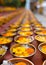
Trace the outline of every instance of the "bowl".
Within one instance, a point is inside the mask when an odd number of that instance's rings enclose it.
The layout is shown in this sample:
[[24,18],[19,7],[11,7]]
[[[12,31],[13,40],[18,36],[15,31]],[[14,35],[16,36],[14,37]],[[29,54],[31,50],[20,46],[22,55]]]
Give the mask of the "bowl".
[[43,57],[43,59],[46,59],[46,43],[43,43],[39,44],[38,48],[41,53]]
[[25,65],[34,65],[32,62],[26,59],[22,58],[13,58],[7,61],[10,62],[13,64],[20,62],[23,62],[27,64]]
[[41,31],[45,29],[44,27],[38,27],[34,29],[38,30],[42,30]]
[[46,36],[44,35],[37,35],[36,34],[35,39],[41,43],[41,42],[46,43]]
[[31,31],[23,32],[25,31],[18,31],[18,34],[22,36],[32,36],[33,34],[33,32]]
[[42,27],[42,24],[35,24],[34,22],[34,26],[37,27]]
[[20,44],[28,44],[34,41],[34,40],[33,36],[29,36],[27,37],[18,35],[18,37],[17,35],[14,39],[14,41]]
[[10,28],[6,31],[9,32],[16,32],[17,29],[15,28]]
[[32,58],[32,56],[36,53],[36,49],[34,45],[30,44],[14,44],[12,47],[11,45],[10,52],[13,56],[14,57],[18,57],[29,58],[29,57]]
[[28,31],[33,30],[29,27],[21,27],[17,29],[19,30],[17,31]]
[[46,30],[39,30],[35,31],[36,34],[41,35],[46,35]]
[[30,24],[21,24],[21,27],[30,27]]
[[12,38],[2,37],[4,36],[0,37],[0,45],[4,45],[9,44],[14,40]]
[[2,34],[2,36],[7,37],[12,37],[16,35],[16,32],[8,32],[10,31],[7,32]]

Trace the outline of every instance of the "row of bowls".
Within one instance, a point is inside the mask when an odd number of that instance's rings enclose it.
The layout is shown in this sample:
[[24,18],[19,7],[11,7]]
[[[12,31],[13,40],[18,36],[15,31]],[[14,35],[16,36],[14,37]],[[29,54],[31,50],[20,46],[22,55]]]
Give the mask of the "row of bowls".
[[[34,45],[30,44],[24,44],[24,46],[25,48],[25,46],[28,47],[28,46],[34,48],[35,52],[34,50],[34,54],[33,52],[30,56],[27,57],[29,57],[33,56],[36,52],[36,49]],[[44,43],[40,43],[42,44],[39,44],[38,48],[40,52],[45,56],[43,57],[46,57],[46,53],[42,52],[41,50],[42,46],[44,46],[45,45],[46,47],[46,42],[44,45]],[[12,49],[14,46],[15,48],[16,44],[14,45],[13,46],[13,47],[11,47],[10,51],[12,51]],[[43,65],[46,65],[46,59],[43,63]],[[30,64],[29,65],[35,65],[30,61],[29,60]],[[15,58],[13,59],[10,60],[12,61],[13,60],[14,63]],[[25,26],[26,25],[21,25],[21,27]],[[21,45],[19,46],[23,45],[23,44],[17,44],[19,45]],[[18,58],[19,60],[21,59],[19,58]],[[22,57],[21,60],[23,59],[24,60]],[[27,65],[28,65],[28,63],[26,64]],[[35,23],[35,22],[34,21],[34,23]],[[39,25],[38,24],[38,26],[39,26]],[[21,32],[21,29],[20,30]],[[11,53],[12,55],[12,52]],[[17,55],[17,57],[18,57],[18,56]],[[28,61],[27,60],[27,62],[28,62]],[[44,48],[45,48],[45,47],[44,47]]]
[[[12,40],[11,36],[6,36],[1,35],[0,38],[0,42],[1,40],[0,44],[0,48],[3,50],[5,49],[6,50],[5,48],[2,49],[2,45],[7,45],[7,43],[9,47],[9,44],[12,42],[13,38]],[[6,30],[11,33],[14,31],[16,31],[16,30],[20,24],[22,19],[23,19],[24,15],[23,13],[19,19],[19,23],[18,21],[11,25],[10,26],[11,29]],[[7,52],[3,53],[4,52],[0,52],[0,55],[2,53],[2,56],[6,55],[4,54]],[[5,32],[1,33],[4,34],[4,33]],[[7,34],[9,35],[9,33]]]
[[[26,23],[25,23],[24,21],[22,26],[21,24],[21,29],[22,28],[24,24],[28,23],[26,24],[29,24],[29,22],[26,18]],[[21,36],[16,36],[18,37],[15,37],[15,44],[16,42],[16,38],[19,37]],[[28,43],[26,42],[25,44],[28,44],[29,42]],[[34,38],[29,37],[32,39],[33,39]],[[22,44],[24,44],[24,43],[25,42],[21,43]],[[16,24],[15,22],[14,26]],[[27,28],[26,26],[25,28]],[[20,28],[20,32],[21,30]],[[32,41],[34,40],[30,40]],[[22,20],[22,19],[21,18],[21,20]],[[20,22],[19,21],[19,23],[20,23]],[[27,29],[27,31],[28,31],[28,30]],[[19,31],[18,30],[18,32],[19,32]],[[24,30],[24,32],[25,32],[25,31]]]
[[1,26],[7,23],[11,20],[16,16],[22,13],[22,9],[21,12],[19,9],[19,12],[13,12],[7,15],[3,16],[0,17],[0,26]]
[[[29,44],[23,44],[25,43],[22,44],[14,44],[10,49],[11,54],[15,57],[19,57],[19,56],[13,54],[16,54],[12,52],[13,48],[17,47],[22,45],[22,47],[30,48],[28,47],[30,47],[34,49],[34,52],[28,56],[25,57],[30,57],[34,55],[36,53],[36,49],[33,45]],[[46,45],[46,44],[43,43],[39,45],[38,48],[45,56],[46,54],[41,51],[42,46]],[[27,25],[29,22],[27,19],[26,17]],[[25,27],[25,26],[26,25],[21,25],[21,29],[23,26]],[[23,24],[26,22],[24,20]],[[20,29],[19,31],[18,29],[18,32],[22,30]],[[19,51],[21,50],[19,49],[18,49]],[[16,43],[16,41],[14,42]],[[14,51],[16,51],[15,49]],[[19,21],[19,23],[20,23],[20,22]],[[16,23],[15,24],[16,26]],[[26,27],[26,28],[27,28],[28,27]],[[27,29],[27,31],[28,31],[28,30]],[[16,37],[15,36],[15,38],[16,38]],[[19,48],[20,48],[21,47],[19,47]],[[22,51],[23,51],[23,50],[22,49]],[[18,59],[19,59],[20,58],[18,58]],[[14,62],[14,59],[13,60]],[[31,64],[30,63],[30,65],[31,65]],[[32,63],[32,65],[33,65],[33,64]]]

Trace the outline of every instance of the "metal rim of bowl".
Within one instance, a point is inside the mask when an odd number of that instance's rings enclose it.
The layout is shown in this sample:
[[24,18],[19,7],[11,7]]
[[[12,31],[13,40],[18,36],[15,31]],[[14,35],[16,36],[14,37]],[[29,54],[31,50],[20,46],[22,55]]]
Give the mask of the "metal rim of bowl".
[[21,60],[21,59],[26,61],[32,64],[33,65],[35,64],[31,61],[27,59],[21,58],[13,58],[9,60],[8,61],[8,62],[12,60],[16,60],[14,59],[19,60],[17,59]]

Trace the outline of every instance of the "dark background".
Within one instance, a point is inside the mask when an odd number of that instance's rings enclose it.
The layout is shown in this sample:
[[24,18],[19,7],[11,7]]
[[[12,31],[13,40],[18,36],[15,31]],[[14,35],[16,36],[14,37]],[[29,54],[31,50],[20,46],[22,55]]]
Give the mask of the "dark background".
[[7,6],[18,7],[22,7],[23,6],[24,8],[26,0],[0,0],[0,6]]

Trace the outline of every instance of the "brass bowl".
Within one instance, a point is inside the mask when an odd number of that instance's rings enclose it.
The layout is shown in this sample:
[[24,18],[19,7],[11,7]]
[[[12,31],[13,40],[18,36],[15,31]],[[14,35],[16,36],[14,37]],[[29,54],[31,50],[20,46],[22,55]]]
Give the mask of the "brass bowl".
[[35,34],[40,35],[46,35],[46,33],[45,33],[41,31],[46,31],[44,30],[37,30],[36,29]]
[[36,35],[35,37],[35,41],[36,39],[40,44],[41,42],[46,43],[46,36],[44,35]]
[[9,42],[5,41],[5,42],[0,43],[0,45],[5,45],[9,44],[14,40],[11,38],[3,37],[10,40]]
[[7,61],[10,62],[13,64],[20,62],[25,62],[26,64],[27,65],[34,65],[32,62],[26,59],[22,58],[13,58]]
[[43,58],[46,59],[46,53],[45,53],[41,50],[42,46],[46,45],[46,43],[43,43],[39,44],[38,48],[41,53]]
[[[27,37],[19,35],[15,37],[14,40],[16,43],[23,44],[28,44],[34,41],[34,40],[33,36],[29,36]],[[22,42],[20,39],[20,42],[17,41],[19,37],[26,37],[24,38],[29,39],[27,43],[27,40],[26,42]]]
[[24,58],[30,58],[28,57],[32,58],[32,56],[36,53],[36,49],[34,45],[30,44],[14,44],[12,47],[11,45],[10,52],[13,56],[14,57],[21,57],[16,55],[15,55],[12,50],[14,49],[12,48],[23,46],[21,47],[30,48],[34,49],[34,52],[30,54],[27,56],[20,56]]
[[26,31],[28,32],[22,31],[18,31],[17,35],[18,34],[22,36],[32,36],[33,34],[33,32],[31,31]]

